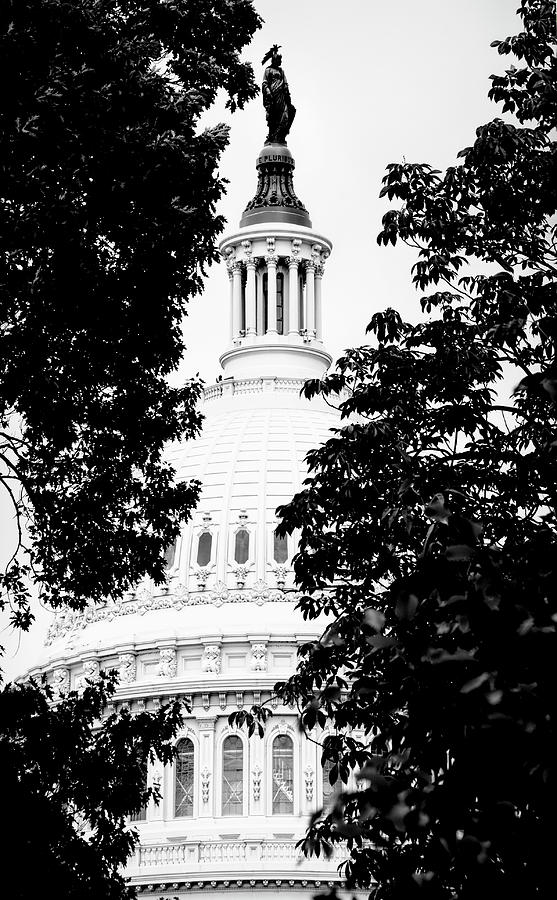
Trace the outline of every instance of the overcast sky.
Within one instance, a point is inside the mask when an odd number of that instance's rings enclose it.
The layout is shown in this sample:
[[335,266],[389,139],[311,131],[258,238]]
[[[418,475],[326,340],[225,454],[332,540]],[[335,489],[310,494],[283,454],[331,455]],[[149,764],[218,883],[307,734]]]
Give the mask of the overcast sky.
[[[255,5],[266,22],[244,55],[253,64],[259,85],[263,74],[262,58],[273,42],[282,45],[283,63],[297,114],[287,142],[296,160],[295,189],[310,214],[315,229],[333,240],[333,252],[327,264],[323,285],[325,345],[335,359],[344,348],[365,342],[365,328],[374,311],[393,304],[411,318],[419,314],[418,297],[411,284],[410,269],[415,255],[403,246],[380,248],[375,242],[388,201],[377,199],[384,171],[389,162],[427,162],[440,169],[455,163],[458,151],[473,142],[476,127],[497,115],[498,108],[488,100],[489,75],[510,64],[489,43],[518,31],[517,0],[280,0],[259,0]],[[220,209],[235,231],[244,207],[256,191],[255,161],[267,133],[260,95],[244,109],[230,116],[221,106],[209,113],[206,122],[227,121],[231,127],[229,147],[223,156],[221,170],[230,183]],[[197,371],[210,383],[219,372],[218,357],[228,341],[228,281],[224,265],[212,267],[203,297],[192,301],[184,333],[187,350],[182,371],[190,375]]]
[[[275,0],[256,0],[256,6],[266,23],[244,55],[253,64],[259,84],[262,74],[261,59],[273,43],[282,45],[283,63],[297,115],[287,142],[296,159],[295,186],[312,219],[314,228],[332,240],[333,252],[327,263],[323,285],[325,346],[335,358],[344,348],[365,342],[365,328],[374,311],[394,305],[409,319],[418,316],[418,297],[411,284],[410,269],[415,257],[404,247],[379,248],[375,241],[387,203],[377,199],[386,164],[401,161],[427,162],[440,169],[455,163],[458,151],[473,141],[476,127],[497,115],[499,109],[487,99],[490,73],[503,71],[507,58],[499,56],[489,43],[518,31],[517,0]],[[267,134],[260,96],[232,117],[220,104],[205,117],[207,125],[226,120],[231,126],[230,145],[222,158],[221,172],[230,182],[220,208],[231,229],[236,229],[243,209],[256,190],[255,160]],[[185,376],[198,372],[210,383],[219,373],[218,357],[226,348],[228,320],[228,279],[223,264],[211,269],[203,296],[192,302],[184,331],[187,350],[181,370]],[[46,624],[43,614],[31,634],[18,645],[5,630],[0,639],[7,651],[3,666],[8,679],[31,665]]]

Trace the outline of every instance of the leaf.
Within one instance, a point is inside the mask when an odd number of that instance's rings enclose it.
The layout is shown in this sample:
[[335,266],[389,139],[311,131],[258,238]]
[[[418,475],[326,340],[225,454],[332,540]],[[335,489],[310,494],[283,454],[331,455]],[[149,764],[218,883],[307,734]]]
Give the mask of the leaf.
[[461,687],[460,692],[465,694],[475,690],[487,681],[491,677],[491,673],[485,672],[480,675],[474,678],[467,682]]
[[465,544],[454,544],[456,545],[451,545],[446,548],[446,556],[449,561],[469,561],[474,554],[474,548]]
[[443,523],[447,523],[448,519],[451,514],[445,504],[445,496],[441,493],[436,493],[432,499],[424,508],[424,513],[435,521]]
[[395,609],[395,616],[401,621],[409,621],[414,617],[419,605],[419,598],[414,594],[410,593],[405,596],[401,594],[397,599]]
[[362,619],[363,623],[378,632],[382,631],[385,625],[385,616],[382,612],[373,608],[369,608],[364,611]]
[[366,641],[373,649],[375,651],[396,645],[397,641],[394,636],[378,635],[373,635],[375,636],[366,637]]

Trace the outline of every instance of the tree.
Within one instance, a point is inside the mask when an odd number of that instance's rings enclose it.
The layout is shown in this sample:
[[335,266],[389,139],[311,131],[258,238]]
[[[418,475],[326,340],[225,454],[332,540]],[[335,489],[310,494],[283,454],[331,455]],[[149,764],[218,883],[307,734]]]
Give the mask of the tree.
[[184,352],[180,327],[188,299],[201,290],[204,271],[216,258],[215,239],[224,225],[214,208],[225,187],[216,167],[228,137],[223,124],[200,131],[199,120],[222,88],[231,108],[240,107],[256,93],[251,67],[238,56],[261,22],[248,0],[6,0],[0,13],[0,78],[8,87],[0,105],[0,251],[2,262],[0,289],[0,480],[13,505],[19,531],[18,547],[1,580],[1,605],[11,602],[13,624],[27,628],[31,619],[26,576],[32,575],[46,603],[77,608],[110,595],[116,598],[144,575],[163,581],[165,551],[195,503],[199,485],[177,482],[161,454],[166,443],[196,434],[200,420],[194,408],[200,389],[196,378],[176,389],[167,382]]
[[[331,781],[360,769],[360,792],[346,790],[332,809],[314,817],[303,847],[309,852],[329,852],[336,842],[345,842],[351,856],[345,870],[351,884],[376,888],[376,898],[464,898],[550,895],[557,787],[554,675],[557,652],[557,414],[557,141],[557,68],[554,5],[545,0],[521,0],[522,34],[493,43],[501,54],[514,54],[520,64],[491,79],[490,98],[503,104],[504,115],[477,129],[475,142],[459,154],[462,160],[442,173],[425,164],[389,165],[381,194],[401,203],[385,214],[379,243],[404,241],[418,252],[412,280],[422,293],[423,321],[412,326],[391,308],[372,317],[373,344],[347,352],[331,375],[305,386],[305,395],[338,396],[345,423],[324,445],[308,454],[310,473],[302,491],[281,511],[283,532],[301,531],[295,569],[305,617],[327,613],[332,620],[319,641],[303,646],[297,673],[278,689],[284,700],[298,702],[305,731],[328,723],[334,730],[323,746],[323,758],[332,760]],[[504,397],[509,378],[519,382],[509,400]]]
[[[0,76],[6,86],[0,106],[0,432],[0,484],[13,506],[18,534],[15,551],[0,579],[0,610],[10,603],[14,627],[28,628],[32,619],[29,583],[34,581],[44,602],[78,609],[108,596],[119,597],[143,576],[164,580],[164,554],[197,500],[198,483],[179,483],[163,455],[166,443],[196,435],[201,420],[194,407],[201,388],[197,378],[176,389],[167,381],[182,356],[181,323],[188,299],[200,291],[206,267],[216,259],[215,240],[224,223],[214,210],[225,185],[216,168],[228,138],[224,125],[200,130],[200,118],[222,88],[233,110],[255,95],[252,69],[239,55],[261,22],[248,0],[6,0],[0,11]],[[108,674],[59,700],[43,684],[6,685],[0,693],[0,762],[11,831],[4,837],[4,885],[12,897],[34,897],[50,883],[66,898],[127,898],[135,895],[118,873],[138,839],[125,818],[158,792],[143,782],[147,758],[171,759],[171,740],[181,719],[179,703],[155,713],[102,715],[115,686],[115,675]]]
[[135,846],[137,835],[128,825],[127,816],[160,794],[158,784],[146,787],[144,775],[148,758],[170,762],[173,754],[172,738],[181,720],[181,704],[177,702],[156,712],[133,715],[126,711],[106,716],[105,707],[114,692],[115,677],[103,676],[99,684],[90,683],[80,694],[73,692],[62,702],[52,703],[52,692],[38,690],[36,685],[6,686],[0,692],[0,709],[3,727],[0,737],[0,763],[4,777],[4,798],[9,816],[9,828],[3,829],[4,891],[14,900],[40,896],[46,886],[56,886],[56,895],[72,900],[121,900],[135,896],[134,890],[127,886],[120,871]]

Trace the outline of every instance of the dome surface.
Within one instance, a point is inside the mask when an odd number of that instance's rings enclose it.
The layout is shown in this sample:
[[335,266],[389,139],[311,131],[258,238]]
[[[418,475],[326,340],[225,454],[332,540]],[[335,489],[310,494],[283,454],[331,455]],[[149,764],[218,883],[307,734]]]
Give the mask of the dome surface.
[[[202,484],[201,499],[190,521],[185,525],[169,560],[168,583],[165,587],[143,583],[123,601],[91,608],[82,614],[67,612],[58,615],[51,629],[40,667],[68,658],[68,653],[107,652],[128,644],[198,637],[245,634],[247,626],[258,629],[262,623],[279,633],[292,633],[294,620],[298,633],[315,633],[315,624],[309,626],[291,606],[300,596],[295,589],[291,561],[296,548],[296,535],[275,542],[276,509],[300,490],[307,471],[305,460],[307,451],[326,440],[338,422],[338,412],[317,399],[310,402],[299,395],[303,380],[266,377],[219,383],[207,389],[203,411],[205,418],[200,437],[171,449],[168,456],[180,480],[198,479]],[[242,556],[237,551],[237,532],[243,532],[244,543]]]
[[[82,613],[60,611],[52,624],[43,653],[32,675],[46,672],[56,699],[96,678],[102,670],[116,669],[121,679],[109,713],[124,706],[133,711],[154,710],[169,699],[186,698],[189,709],[177,740],[175,764],[164,767],[157,761],[149,764],[147,783],[160,785],[162,799],[134,817],[141,841],[126,873],[140,892],[169,892],[177,900],[197,891],[214,898],[232,887],[240,897],[282,892],[286,900],[341,881],[337,872],[342,848],[330,858],[305,858],[297,846],[312,812],[329,802],[334,791],[321,760],[320,741],[324,736],[316,727],[309,741],[299,730],[296,709],[284,705],[274,694],[274,685],[294,672],[299,646],[320,636],[323,622],[305,621],[295,606],[300,596],[293,579],[292,559],[297,549],[297,535],[278,538],[276,510],[304,486],[307,452],[327,439],[339,422],[338,411],[319,398],[309,401],[299,395],[306,377],[321,378],[331,359],[323,347],[321,282],[332,243],[310,228],[306,210],[303,223],[264,213],[266,205],[254,205],[256,220],[225,238],[219,245],[229,273],[230,342],[220,358],[225,374],[204,393],[202,434],[195,440],[169,447],[168,456],[180,480],[198,479],[202,485],[201,500],[167,557],[167,583],[161,587],[145,581],[122,600],[88,608]],[[228,725],[229,713],[264,702],[274,711],[262,738]],[[291,161],[284,183],[286,206],[291,199]],[[276,177],[262,165],[259,173]]]

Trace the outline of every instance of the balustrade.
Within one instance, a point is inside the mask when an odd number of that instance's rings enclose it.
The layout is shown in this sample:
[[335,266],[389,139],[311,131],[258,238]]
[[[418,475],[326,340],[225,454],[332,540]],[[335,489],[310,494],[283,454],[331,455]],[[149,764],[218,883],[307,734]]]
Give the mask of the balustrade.
[[236,864],[239,869],[244,869],[248,863],[251,868],[264,870],[275,869],[277,864],[285,863],[287,868],[294,862],[307,869],[329,872],[335,869],[342,860],[346,858],[346,849],[340,846],[335,847],[333,856],[329,859],[311,857],[306,858],[300,848],[296,846],[297,840],[275,840],[190,841],[153,845],[139,846],[139,869],[181,867],[193,873],[208,867],[225,867],[229,869]]

